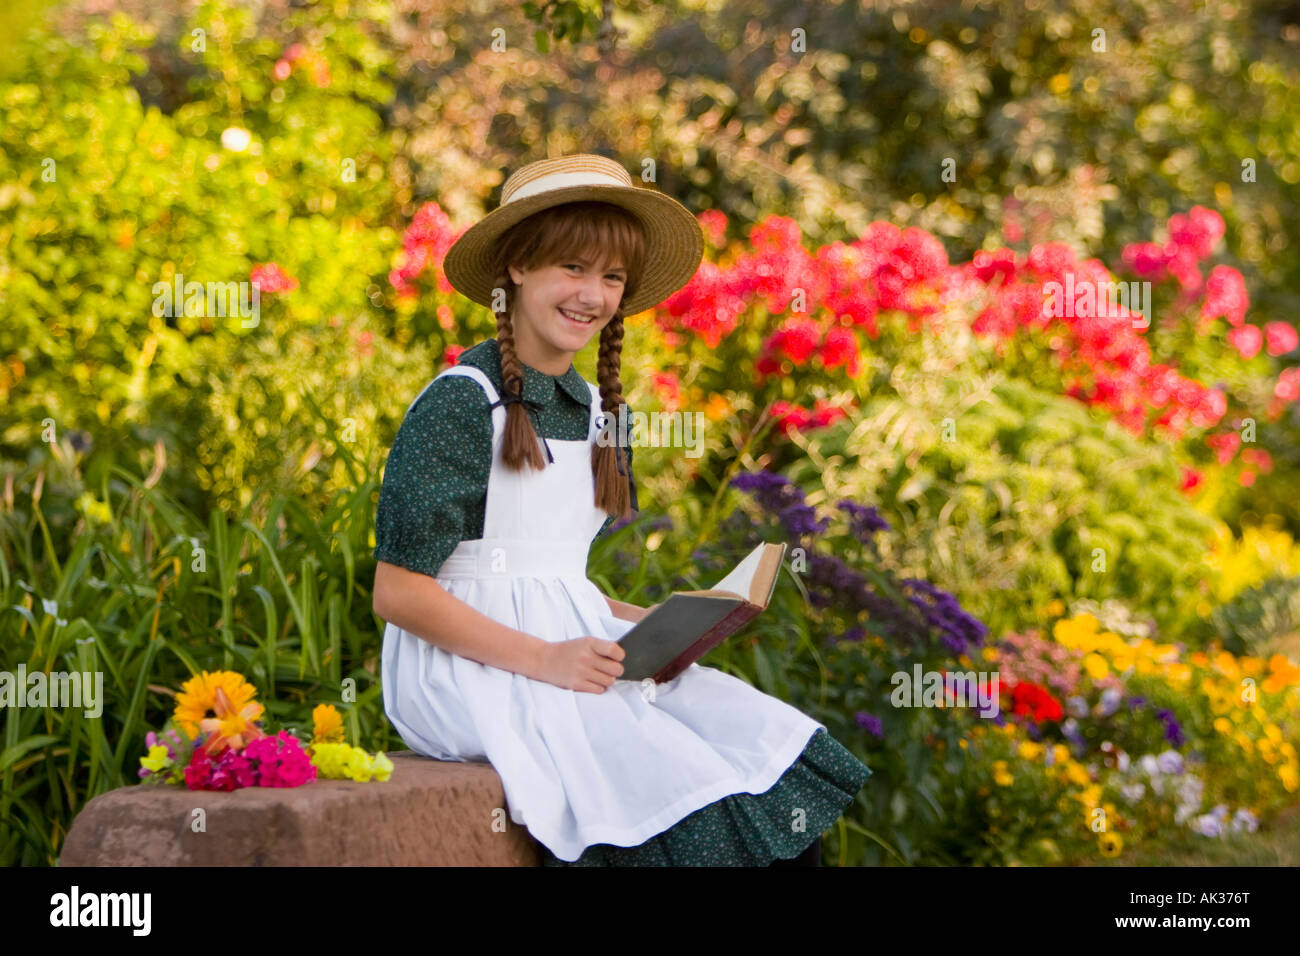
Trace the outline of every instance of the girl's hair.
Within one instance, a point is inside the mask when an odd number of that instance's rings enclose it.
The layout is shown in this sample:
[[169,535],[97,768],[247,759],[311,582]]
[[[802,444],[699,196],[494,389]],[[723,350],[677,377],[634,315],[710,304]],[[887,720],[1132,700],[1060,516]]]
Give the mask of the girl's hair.
[[[516,354],[512,312],[518,289],[508,273],[508,266],[530,270],[585,256],[596,262],[606,256],[627,270],[623,301],[635,291],[643,273],[645,249],[644,232],[636,216],[620,207],[603,202],[583,201],[552,206],[517,223],[499,237],[493,254],[494,288],[504,291],[504,307],[495,313],[504,395],[522,396],[523,368]],[[612,442],[594,444],[592,456],[596,506],[615,517],[631,517],[630,480],[624,448]],[[616,437],[625,434],[618,426],[616,413],[623,401],[620,373],[624,313],[621,305],[601,332],[596,373],[606,425]],[[540,470],[546,463],[539,446],[539,438],[525,407],[520,402],[507,403],[502,455],[504,464],[515,472],[526,464]]]

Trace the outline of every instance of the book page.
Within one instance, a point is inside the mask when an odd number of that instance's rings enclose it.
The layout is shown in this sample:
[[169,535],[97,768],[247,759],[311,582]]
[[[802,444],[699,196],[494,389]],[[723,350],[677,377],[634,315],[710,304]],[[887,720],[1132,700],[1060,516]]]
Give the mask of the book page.
[[759,567],[764,545],[760,544],[734,569],[711,590],[730,592],[748,600],[750,595],[753,578]]

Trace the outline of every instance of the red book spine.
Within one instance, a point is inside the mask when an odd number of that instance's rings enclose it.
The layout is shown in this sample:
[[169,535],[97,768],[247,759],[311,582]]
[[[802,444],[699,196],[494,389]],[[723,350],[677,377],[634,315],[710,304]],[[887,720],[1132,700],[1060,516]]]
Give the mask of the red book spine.
[[658,683],[668,682],[681,674],[684,670],[750,621],[763,609],[758,606],[748,603],[742,603],[656,674],[653,679]]

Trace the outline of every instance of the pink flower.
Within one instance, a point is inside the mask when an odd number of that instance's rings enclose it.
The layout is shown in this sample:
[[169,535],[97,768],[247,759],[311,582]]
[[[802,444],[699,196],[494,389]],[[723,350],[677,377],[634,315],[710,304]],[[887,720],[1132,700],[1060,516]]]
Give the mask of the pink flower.
[[698,214],[697,219],[700,224],[707,242],[716,247],[721,246],[725,238],[725,232],[727,224],[727,216],[719,210],[707,210]]
[[251,742],[244,748],[244,755],[255,771],[257,786],[283,788],[300,786],[316,778],[316,770],[294,736],[283,730],[273,737],[267,736]]
[[1243,461],[1255,466],[1262,472],[1266,474],[1270,473],[1273,469],[1273,460],[1271,455],[1265,449],[1248,449],[1242,449],[1241,456]]
[[255,266],[250,272],[250,281],[263,293],[277,293],[292,290],[298,288],[298,281],[285,273],[275,262]]
[[1202,277],[1197,264],[1199,261],[1193,248],[1188,246],[1183,246],[1172,242],[1165,245],[1166,267],[1169,273],[1176,278],[1184,290],[1195,290],[1201,285]]
[[1015,254],[1011,249],[1003,247],[991,252],[981,250],[975,253],[972,263],[975,274],[983,282],[990,283],[995,277],[1001,275],[1003,285],[1015,278],[1016,271]]
[[1062,242],[1050,242],[1037,244],[1028,255],[1027,268],[1046,278],[1059,278],[1077,262],[1077,256],[1072,247]]
[[1226,318],[1232,326],[1241,326],[1249,303],[1244,280],[1240,272],[1232,267],[1220,265],[1214,267],[1206,281],[1205,298],[1201,308],[1201,314],[1205,319]]
[[1244,324],[1239,327],[1230,330],[1226,339],[1235,347],[1244,358],[1251,359],[1258,353],[1262,345],[1263,335],[1258,327],[1251,325]]
[[1281,321],[1268,322],[1264,327],[1264,332],[1266,337],[1268,354],[1275,357],[1283,355],[1295,349],[1298,341],[1297,332],[1293,326]]
[[1235,432],[1226,432],[1215,435],[1211,435],[1206,438],[1206,444],[1212,449],[1216,451],[1216,459],[1219,465],[1226,465],[1232,460],[1241,444],[1241,436]]
[[1291,402],[1300,399],[1300,366],[1293,366],[1282,371],[1279,375],[1274,391],[1274,396],[1283,402]]
[[1151,241],[1126,245],[1122,250],[1122,259],[1129,268],[1142,279],[1160,282],[1166,275],[1166,258],[1163,248],[1158,244]]
[[1168,229],[1171,243],[1189,250],[1196,260],[1203,260],[1212,254],[1214,246],[1224,233],[1224,220],[1220,214],[1205,207],[1197,206],[1191,209],[1186,217],[1178,213],[1171,217],[1168,223]]

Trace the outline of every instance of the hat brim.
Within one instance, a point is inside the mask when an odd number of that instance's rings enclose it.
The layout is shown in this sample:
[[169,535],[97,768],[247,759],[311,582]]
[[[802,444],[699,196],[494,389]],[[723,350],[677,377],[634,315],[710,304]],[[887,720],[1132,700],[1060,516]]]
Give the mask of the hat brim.
[[443,271],[452,286],[472,301],[491,308],[496,277],[489,275],[488,263],[496,241],[506,230],[534,213],[564,203],[588,200],[605,202],[622,207],[637,216],[646,234],[646,255],[640,288],[622,303],[623,315],[631,315],[655,306],[690,281],[703,257],[704,235],[694,215],[674,199],[644,187],[582,185],[555,189],[507,203],[485,216],[456,240],[444,258]]

